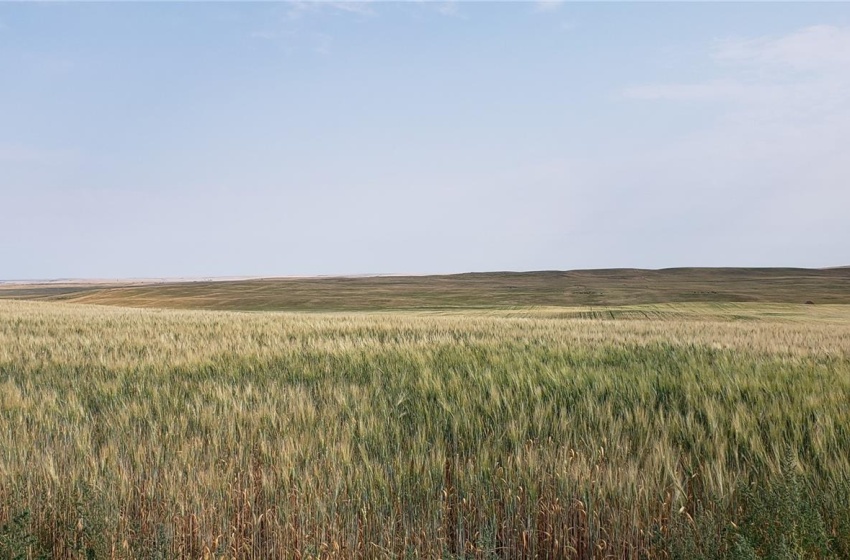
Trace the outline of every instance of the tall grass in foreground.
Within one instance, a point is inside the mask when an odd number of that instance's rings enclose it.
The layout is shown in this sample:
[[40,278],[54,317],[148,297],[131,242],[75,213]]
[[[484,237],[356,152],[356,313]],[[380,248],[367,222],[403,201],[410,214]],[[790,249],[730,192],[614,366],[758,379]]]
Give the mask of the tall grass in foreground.
[[809,319],[775,317],[760,307],[745,308],[752,320],[732,320],[743,311],[681,306],[667,320],[659,308],[642,320],[558,319],[558,312],[483,314],[253,314],[127,310],[0,301],[0,558],[849,558],[850,549],[850,309],[804,310]]

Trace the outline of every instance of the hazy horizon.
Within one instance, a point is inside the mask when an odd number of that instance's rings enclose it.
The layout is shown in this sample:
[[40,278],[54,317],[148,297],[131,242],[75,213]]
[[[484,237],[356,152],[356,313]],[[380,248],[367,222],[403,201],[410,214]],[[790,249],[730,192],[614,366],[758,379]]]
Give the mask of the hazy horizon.
[[573,269],[507,270],[476,270],[426,273],[408,272],[388,272],[341,274],[299,275],[215,276],[113,277],[63,277],[41,278],[0,278],[0,284],[30,283],[37,284],[61,283],[65,282],[76,283],[108,284],[116,282],[165,283],[194,282],[220,282],[250,280],[281,279],[321,279],[344,278],[415,277],[467,275],[508,274],[525,274],[560,273],[629,270],[660,272],[676,270],[787,270],[799,270],[820,271],[850,268],[850,264],[837,266],[811,267],[777,266],[771,267],[702,267],[698,266],[688,267],[642,268],[636,267],[612,267],[592,269],[585,268]]
[[292,3],[0,3],[0,280],[311,276],[678,267],[842,267],[850,263],[850,159],[843,153],[850,142],[850,3],[465,3],[298,2]]

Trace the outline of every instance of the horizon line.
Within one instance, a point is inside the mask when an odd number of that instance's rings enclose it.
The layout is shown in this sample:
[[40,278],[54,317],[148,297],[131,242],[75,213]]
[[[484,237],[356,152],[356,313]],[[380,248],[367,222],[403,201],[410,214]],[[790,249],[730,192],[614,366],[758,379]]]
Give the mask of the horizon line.
[[127,277],[105,278],[64,277],[33,279],[0,279],[0,285],[86,284],[167,284],[209,282],[230,282],[254,280],[283,280],[292,279],[309,280],[313,279],[405,277],[455,276],[481,274],[524,274],[616,271],[635,271],[658,272],[680,270],[791,270],[824,271],[844,269],[850,269],[850,265],[839,265],[837,266],[811,267],[789,266],[680,266],[653,268],[629,267],[608,267],[561,269],[511,270],[475,270],[459,272],[427,273],[405,272],[360,273],[348,274],[265,275],[205,276]]

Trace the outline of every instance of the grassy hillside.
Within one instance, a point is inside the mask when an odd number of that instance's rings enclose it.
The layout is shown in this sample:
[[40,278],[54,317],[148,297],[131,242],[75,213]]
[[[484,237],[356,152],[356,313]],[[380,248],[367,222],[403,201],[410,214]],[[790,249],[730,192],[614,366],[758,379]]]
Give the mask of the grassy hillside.
[[0,301],[0,558],[481,558],[655,559],[794,558],[844,559],[850,556],[850,305],[672,304],[599,308],[359,313],[243,313],[115,308],[57,303]]
[[442,276],[376,277],[344,277],[293,279],[266,279],[219,282],[190,282],[136,285],[0,285],[0,298],[36,299],[122,306],[225,310],[401,310],[447,308],[502,308],[536,306],[613,305],[671,302],[701,302],[850,303],[850,269],[697,269],[692,268],[653,271],[632,269],[514,273],[478,273]]

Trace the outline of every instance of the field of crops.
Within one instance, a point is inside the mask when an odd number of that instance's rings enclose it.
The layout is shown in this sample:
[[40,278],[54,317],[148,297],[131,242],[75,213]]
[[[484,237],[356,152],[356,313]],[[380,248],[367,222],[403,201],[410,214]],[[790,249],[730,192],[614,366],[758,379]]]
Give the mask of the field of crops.
[[850,558],[850,305],[690,304],[496,311],[300,313],[141,310],[43,302],[0,301],[0,558]]

